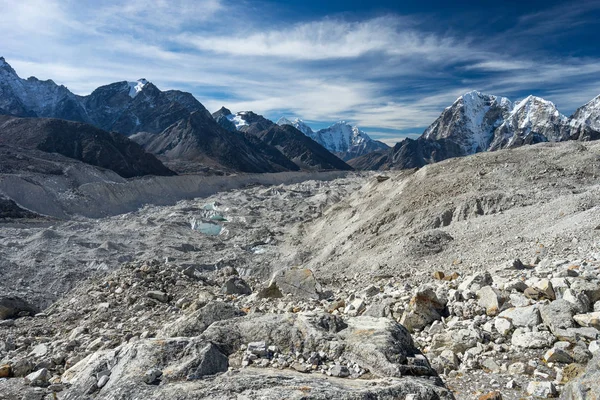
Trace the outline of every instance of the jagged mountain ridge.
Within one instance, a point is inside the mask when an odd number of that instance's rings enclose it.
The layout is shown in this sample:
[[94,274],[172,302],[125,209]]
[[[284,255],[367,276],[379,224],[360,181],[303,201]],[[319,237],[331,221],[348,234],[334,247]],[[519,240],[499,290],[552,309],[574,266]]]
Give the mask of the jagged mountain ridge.
[[170,126],[160,134],[154,134],[143,132],[134,135],[130,138],[151,152],[171,160],[181,160],[196,161],[208,166],[216,168],[227,166],[235,170],[247,172],[279,172],[291,170],[299,170],[297,166],[276,150],[264,145],[256,146],[241,134],[237,132],[229,132],[222,129],[211,119],[207,121],[205,113],[198,111]]
[[240,134],[233,134],[220,126],[206,109],[192,94],[176,90],[162,91],[144,78],[134,82],[121,81],[99,87],[87,96],[76,96],[65,87],[57,85],[51,81],[40,81],[36,78],[21,79],[4,58],[0,58],[0,113],[16,116],[57,118],[86,123],[107,131],[113,131],[131,137],[148,150],[160,156],[163,161],[179,172],[251,172],[255,173],[268,172],[295,171],[299,168],[278,150],[271,146]]
[[390,148],[385,143],[371,139],[368,134],[361,130],[356,126],[352,126],[344,121],[337,122],[329,127],[315,132],[305,123],[301,119],[297,118],[292,121],[282,116],[277,123],[279,125],[289,125],[293,126],[343,160],[347,161],[353,158],[375,151]]
[[223,107],[211,115],[219,125],[233,133],[242,132],[250,140],[258,138],[267,145],[275,147],[289,159],[302,169],[315,169],[328,170],[333,169],[348,170],[352,169],[351,167],[323,146],[309,137],[295,127],[288,124],[284,125],[279,125],[258,114],[251,111],[244,111],[233,114],[229,109]]
[[387,151],[379,151],[368,156],[362,156],[349,163],[354,167],[360,169],[398,169],[418,167],[449,158],[459,157],[486,151],[492,151],[543,142],[556,142],[570,140],[593,140],[600,139],[600,130],[597,129],[600,121],[600,96],[580,108],[569,118],[561,114],[553,103],[532,95],[514,104],[506,98],[473,91],[462,95],[435,120],[417,140],[406,139]]
[[153,133],[158,133],[177,121],[183,116],[195,111],[201,111],[209,115],[204,106],[189,93],[175,90],[161,91],[153,84],[142,78],[136,82],[121,81],[99,87],[87,96],[79,96],[72,93],[64,85],[58,85],[51,80],[42,81],[34,77],[22,80],[4,58],[0,57],[0,113],[16,116],[57,118],[87,123],[108,131],[114,131],[127,135],[143,131]]

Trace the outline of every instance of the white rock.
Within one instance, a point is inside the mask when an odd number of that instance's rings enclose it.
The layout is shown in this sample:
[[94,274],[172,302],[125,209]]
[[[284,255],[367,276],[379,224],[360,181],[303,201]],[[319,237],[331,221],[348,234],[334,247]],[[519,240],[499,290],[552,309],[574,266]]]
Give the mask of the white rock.
[[600,330],[600,312],[593,312],[591,313],[574,315],[573,318],[577,324],[583,327],[593,327]]
[[48,349],[47,345],[43,344],[37,344],[32,350],[29,355],[38,358],[45,356],[48,352]]
[[507,319],[498,317],[500,318],[496,318],[494,325],[496,329],[500,334],[504,336],[508,334],[512,328],[513,326],[511,321]]
[[101,388],[105,386],[109,379],[109,376],[107,375],[103,375],[98,379],[97,386],[99,388]]
[[531,395],[535,397],[544,398],[555,397],[557,394],[556,388],[552,382],[543,382],[533,381],[528,384],[527,389],[527,394]]
[[515,327],[532,327],[536,326],[541,323],[541,318],[537,304],[525,307],[516,307],[510,308],[500,313],[498,317],[503,318],[510,320]]
[[522,329],[518,327],[513,334],[511,340],[512,345],[524,348],[535,349],[539,349],[548,348],[552,346],[556,339],[550,332],[529,332]]
[[45,368],[43,368],[30,374],[25,377],[26,381],[28,381],[31,386],[46,386],[47,383],[51,376],[50,372]]

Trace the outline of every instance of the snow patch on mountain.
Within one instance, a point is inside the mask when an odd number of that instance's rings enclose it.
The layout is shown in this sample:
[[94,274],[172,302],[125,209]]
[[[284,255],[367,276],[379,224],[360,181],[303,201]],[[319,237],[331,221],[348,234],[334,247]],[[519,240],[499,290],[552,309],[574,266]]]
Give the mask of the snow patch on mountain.
[[241,130],[239,129],[244,126],[248,126],[248,123],[244,120],[243,116],[245,115],[245,112],[237,112],[239,113],[227,115],[226,118],[234,124],[237,130]]
[[148,84],[148,82],[146,79],[142,78],[143,79],[140,79],[135,82],[128,82],[129,90],[129,95],[131,98],[135,98],[143,89],[146,84]]

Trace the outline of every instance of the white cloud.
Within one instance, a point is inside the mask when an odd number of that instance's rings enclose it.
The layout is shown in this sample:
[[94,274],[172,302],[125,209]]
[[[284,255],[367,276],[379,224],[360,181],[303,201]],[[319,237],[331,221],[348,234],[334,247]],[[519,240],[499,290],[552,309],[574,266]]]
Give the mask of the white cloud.
[[477,58],[478,54],[464,44],[459,43],[453,39],[414,31],[408,19],[390,16],[355,22],[349,22],[338,19],[325,19],[320,21],[299,23],[289,28],[256,32],[243,32],[225,35],[214,35],[210,33],[183,33],[176,38],[179,42],[190,45],[200,50],[229,55],[238,56],[281,58],[301,60],[318,60],[356,58],[372,52],[379,52],[395,57],[424,57],[430,59],[449,61],[448,56],[452,59],[459,57]]
[[[265,29],[254,9],[215,0],[160,0],[151,3],[143,0],[111,1],[92,4],[73,0],[16,1],[0,0],[0,24],[3,28],[0,50],[21,76],[35,75],[42,79],[50,78],[79,94],[86,94],[98,86],[120,80],[149,79],[163,89],[189,90],[212,111],[224,105],[233,110],[252,110],[274,118],[284,113],[297,115],[307,120],[326,122],[343,119],[364,127],[403,129],[427,126],[462,93],[475,89],[515,98],[514,94],[543,87],[559,107],[574,108],[576,102],[600,93],[596,77],[600,70],[600,59],[550,58],[528,53],[525,49],[514,55],[502,51],[503,37],[493,38],[493,46],[472,38],[424,32],[415,20],[393,15],[353,21],[338,17],[299,22],[291,26],[274,21]],[[526,23],[540,23],[541,16],[533,16]]]

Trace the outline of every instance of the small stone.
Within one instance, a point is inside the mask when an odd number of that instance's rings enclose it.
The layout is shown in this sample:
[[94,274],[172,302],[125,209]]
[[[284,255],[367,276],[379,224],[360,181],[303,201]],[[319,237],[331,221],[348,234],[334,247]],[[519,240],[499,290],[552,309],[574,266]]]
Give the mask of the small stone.
[[440,271],[437,271],[433,273],[433,278],[437,280],[443,280],[445,276],[444,272]]
[[505,336],[509,333],[512,328],[512,323],[508,319],[502,318],[497,318],[494,323],[494,325],[496,329],[501,335]]
[[545,362],[557,362],[561,363],[568,364],[573,362],[573,358],[565,351],[557,348],[552,348],[546,352],[543,358]]
[[147,384],[151,385],[155,385],[159,383],[160,378],[162,375],[162,371],[154,368],[147,371],[144,376],[144,382]]
[[477,398],[479,400],[502,400],[502,396],[500,392],[498,391],[493,391],[482,395]]
[[0,378],[6,378],[10,377],[11,373],[11,365],[9,364],[0,364]]
[[600,312],[593,312],[591,313],[574,315],[573,318],[578,325],[584,327],[592,327],[600,330]]
[[31,386],[39,386],[41,387],[48,386],[48,381],[51,376],[50,372],[45,368],[39,370],[30,374],[25,377],[26,381],[28,381]]
[[255,355],[259,357],[262,357],[267,355],[267,346],[265,342],[264,341],[261,341],[257,342],[253,342],[249,343],[247,348],[247,352]]
[[169,297],[166,293],[159,291],[148,291],[146,295],[149,298],[156,300],[160,302],[165,303],[169,301]]
[[97,387],[100,388],[104,387],[108,381],[109,380],[109,376],[108,375],[104,375],[100,377],[97,382]]
[[336,365],[329,369],[329,375],[336,377],[339,377],[344,378],[349,376],[350,372],[346,366],[338,365]]
[[291,368],[292,368],[297,371],[303,373],[307,373],[311,371],[312,369],[310,365],[305,364],[297,362],[293,362],[295,363],[292,363]]
[[552,382],[545,382],[533,381],[528,384],[527,389],[527,394],[531,395],[535,397],[544,398],[551,398],[556,396],[557,394],[556,388]]

